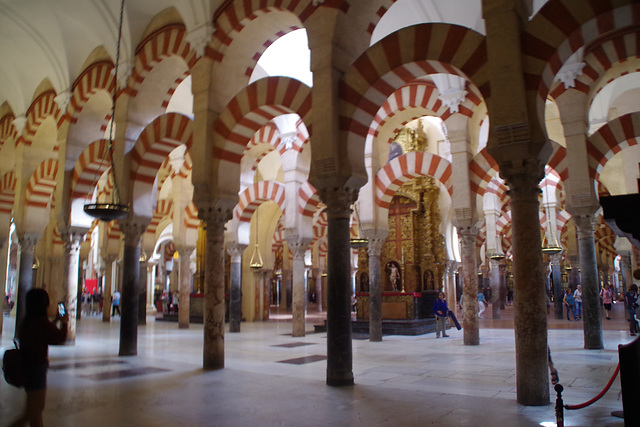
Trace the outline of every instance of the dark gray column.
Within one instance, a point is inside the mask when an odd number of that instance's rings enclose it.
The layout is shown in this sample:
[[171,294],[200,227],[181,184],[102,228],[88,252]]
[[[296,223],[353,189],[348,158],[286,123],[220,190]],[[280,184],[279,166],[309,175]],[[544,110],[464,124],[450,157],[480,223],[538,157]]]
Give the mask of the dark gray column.
[[369,297],[370,301],[369,314],[369,329],[370,341],[374,342],[378,342],[382,341],[382,292],[380,266],[380,255],[382,247],[385,242],[385,237],[369,237],[368,247],[369,263]]
[[507,181],[510,189],[513,235],[514,312],[514,319],[516,350],[516,365],[517,399],[520,404],[529,405],[544,405],[549,403],[549,378],[547,362],[547,317],[544,276],[541,247],[542,243],[540,232],[538,196],[540,192],[538,184],[542,171],[537,172],[535,165],[528,165],[532,169],[526,168],[521,171],[510,171]]
[[494,319],[501,319],[501,305],[500,301],[501,289],[501,281],[500,260],[492,259],[490,261],[491,289],[491,293],[492,315]]
[[463,340],[464,345],[479,345],[478,307],[478,289],[477,266],[476,241],[478,234],[478,229],[475,227],[460,227],[458,230],[461,246],[462,267],[463,279]]
[[357,192],[349,191],[344,188],[332,188],[332,189],[320,191],[321,199],[327,206],[326,210],[328,219],[328,248],[327,269],[328,273],[327,308],[327,376],[326,383],[331,386],[338,386],[353,385],[354,381],[352,367],[351,297],[351,279],[349,223],[351,211],[350,206],[356,198]]
[[19,260],[18,285],[16,305],[16,324],[15,331],[17,332],[26,312],[26,295],[33,286],[33,270],[32,270],[34,255],[34,249],[39,238],[36,234],[26,233],[18,233],[19,251]]
[[551,270],[551,278],[553,286],[554,304],[554,313],[556,319],[563,319],[563,293],[561,279],[561,265],[562,253],[550,256],[552,269]]
[[224,369],[224,342],[225,320],[225,270],[224,261],[225,257],[224,246],[224,236],[225,224],[231,217],[231,209],[224,209],[210,208],[207,210],[199,209],[199,217],[205,221],[206,231],[205,268],[204,289],[205,293],[204,310],[204,330],[203,367],[206,370]]
[[241,302],[242,268],[242,255],[247,246],[248,245],[234,244],[230,244],[227,249],[231,258],[230,269],[230,285],[229,328],[229,332],[232,333],[240,332],[241,328],[242,312]]
[[594,215],[575,215],[573,219],[576,226],[580,260],[583,309],[584,345],[584,349],[603,349],[602,326],[602,321],[600,313],[598,274],[594,235]]
[[140,260],[140,239],[147,226],[147,222],[139,222],[131,220],[128,220],[119,222],[119,226],[124,238],[124,246],[122,264],[122,282],[121,301],[120,305],[121,313],[119,355],[122,356],[137,355],[137,343],[139,300],[140,291],[139,286]]
[[138,279],[137,288],[139,293],[138,298],[138,325],[146,325],[146,321],[147,281],[147,257],[141,249],[140,253],[138,267],[139,270],[138,275]]

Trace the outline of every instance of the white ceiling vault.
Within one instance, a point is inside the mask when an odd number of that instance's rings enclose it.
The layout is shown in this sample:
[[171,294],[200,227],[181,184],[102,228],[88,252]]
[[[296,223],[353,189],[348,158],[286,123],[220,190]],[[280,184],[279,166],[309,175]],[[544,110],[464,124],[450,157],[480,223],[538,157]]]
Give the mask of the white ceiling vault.
[[[35,90],[47,78],[57,93],[68,90],[82,70],[82,66],[93,50],[102,45],[111,56],[115,59],[120,4],[120,0],[0,0],[0,105],[7,102],[16,116],[24,114],[31,103]],[[211,21],[215,9],[221,5],[224,0],[125,0],[125,9],[121,50],[122,63],[133,56],[133,51],[153,17],[166,8],[175,7],[184,21],[188,31],[193,31]]]

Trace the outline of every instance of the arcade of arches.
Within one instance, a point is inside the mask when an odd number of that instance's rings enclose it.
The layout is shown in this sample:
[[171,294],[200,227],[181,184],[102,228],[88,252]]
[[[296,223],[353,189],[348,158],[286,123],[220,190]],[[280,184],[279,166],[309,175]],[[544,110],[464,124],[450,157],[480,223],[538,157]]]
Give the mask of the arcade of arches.
[[[383,320],[398,313],[383,299],[444,290],[451,300],[464,296],[464,345],[482,345],[477,316],[477,288],[491,286],[496,316],[509,286],[514,295],[518,403],[544,405],[550,400],[547,364],[547,301],[561,298],[562,287],[584,287],[584,348],[603,348],[598,288],[612,283],[620,293],[629,285],[637,257],[632,241],[616,235],[603,219],[599,198],[636,192],[639,173],[640,95],[640,3],[634,0],[477,0],[467,7],[450,0],[263,0],[126,1],[119,79],[114,81],[115,42],[112,30],[120,1],[93,2],[53,14],[52,9],[74,3],[37,1],[2,5],[2,30],[25,42],[4,48],[0,76],[0,269],[5,291],[16,302],[18,322],[23,313],[26,290],[45,286],[54,301],[62,300],[75,315],[81,285],[96,283],[106,302],[117,288],[123,293],[119,355],[136,355],[138,325],[163,305],[155,303],[166,290],[179,298],[178,327],[189,328],[190,313],[204,321],[203,368],[224,368],[225,317],[230,333],[241,333],[241,323],[267,320],[272,305],[291,310],[293,336],[304,336],[306,307],[327,312],[327,385],[353,385],[351,337],[352,297],[357,294],[358,317],[368,322],[371,341],[381,341]],[[277,42],[301,31],[307,35],[312,81],[274,71],[260,61]],[[97,222],[83,213],[84,203],[112,200],[114,177],[130,215],[113,222]],[[109,123],[114,122],[114,172],[108,173]],[[26,31],[25,26],[56,35],[45,41]],[[279,59],[289,69],[303,54]],[[560,246],[561,253],[544,255],[541,247]],[[115,115],[111,114],[110,93],[117,88]],[[76,339],[72,321],[69,339]],[[104,321],[111,320],[105,303]]]

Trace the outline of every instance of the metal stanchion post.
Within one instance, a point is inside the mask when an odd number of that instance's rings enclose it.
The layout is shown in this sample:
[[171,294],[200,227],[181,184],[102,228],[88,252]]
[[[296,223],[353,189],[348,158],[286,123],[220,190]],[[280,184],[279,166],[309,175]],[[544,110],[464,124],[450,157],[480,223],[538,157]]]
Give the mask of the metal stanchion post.
[[564,408],[562,396],[563,386],[560,384],[555,384],[554,388],[557,394],[556,401],[555,409],[556,417],[556,423],[557,427],[564,427],[564,416],[563,412]]

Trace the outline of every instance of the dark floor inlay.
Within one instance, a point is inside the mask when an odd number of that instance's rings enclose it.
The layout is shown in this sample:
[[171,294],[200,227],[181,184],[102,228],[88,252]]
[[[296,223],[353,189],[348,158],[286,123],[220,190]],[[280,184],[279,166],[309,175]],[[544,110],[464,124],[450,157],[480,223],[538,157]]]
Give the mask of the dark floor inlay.
[[80,377],[97,381],[131,377],[170,371],[166,369],[152,367],[144,367],[140,368],[134,368],[122,370],[105,372],[98,373],[94,374],[80,375]]
[[293,348],[297,347],[310,345],[314,345],[316,343],[297,342],[293,342],[295,343],[287,343],[283,344],[273,345],[273,347],[278,347]]
[[319,355],[310,355],[312,356],[308,356],[297,358],[279,361],[278,363],[285,363],[297,365],[301,365],[305,364],[319,361],[328,359],[327,358],[327,356]]
[[96,360],[98,361],[77,362],[62,364],[56,364],[49,367],[50,370],[60,370],[75,369],[79,369],[96,366],[103,366],[117,364],[124,364],[127,362],[120,360]]

